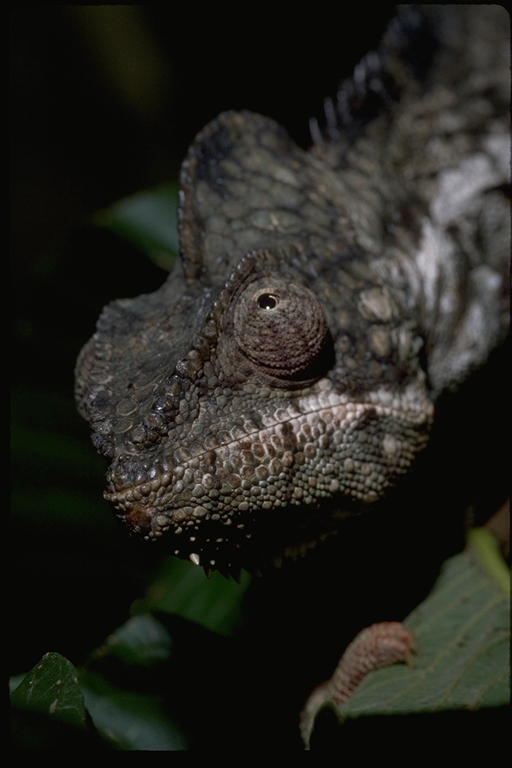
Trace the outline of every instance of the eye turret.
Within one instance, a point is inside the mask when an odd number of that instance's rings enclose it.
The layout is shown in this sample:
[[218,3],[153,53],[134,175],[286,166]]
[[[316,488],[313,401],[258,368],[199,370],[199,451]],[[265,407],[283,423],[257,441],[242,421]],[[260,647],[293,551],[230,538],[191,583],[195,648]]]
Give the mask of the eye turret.
[[330,336],[324,313],[314,292],[302,285],[288,281],[281,277],[264,277],[251,282],[238,298],[234,313],[235,341],[240,351],[254,367],[256,371],[282,380],[309,380],[327,346]]

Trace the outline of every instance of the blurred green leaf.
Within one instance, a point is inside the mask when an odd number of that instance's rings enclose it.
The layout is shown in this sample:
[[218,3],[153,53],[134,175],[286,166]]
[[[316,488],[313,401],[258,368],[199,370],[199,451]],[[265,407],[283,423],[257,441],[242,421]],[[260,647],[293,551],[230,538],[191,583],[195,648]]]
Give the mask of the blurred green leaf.
[[118,749],[126,750],[165,751],[182,750],[186,748],[185,739],[164,712],[160,697],[127,691],[107,681],[101,676],[87,670],[80,670],[80,681],[87,708],[98,731],[105,739]]
[[97,214],[94,222],[124,237],[147,254],[159,267],[170,271],[175,257],[179,252],[179,245],[177,225],[178,191],[177,185],[167,185],[139,193],[124,199]]
[[108,637],[101,653],[110,654],[127,664],[138,664],[144,666],[150,666],[169,658],[171,646],[171,639],[168,632],[159,621],[148,614],[135,616],[130,619],[114,633]]
[[69,474],[81,476],[86,469],[96,470],[101,463],[94,454],[71,437],[45,430],[33,430],[13,425],[11,436],[12,458],[20,463],[30,457],[34,461],[44,462],[47,466],[52,465]]
[[88,531],[96,536],[101,531],[110,531],[109,519],[100,508],[100,502],[92,503],[90,498],[84,497],[79,493],[56,488],[45,490],[31,489],[26,491],[20,490],[13,491],[13,500],[16,506],[17,518],[31,523],[35,519],[43,520],[45,525],[69,526],[68,530],[72,528],[83,531]]
[[500,548],[497,539],[484,527],[470,529],[468,533],[468,541],[476,556],[480,565],[491,579],[493,579],[496,584],[509,600],[511,588],[510,581],[510,572],[501,554]]
[[104,469],[104,462],[88,445],[73,432],[73,421],[76,417],[76,408],[72,397],[58,396],[53,393],[17,389],[12,392],[11,436],[12,478],[12,505],[16,523],[45,526],[49,525],[58,526],[60,530],[85,530],[93,534],[110,530],[112,526],[100,496],[96,491],[99,484],[91,486],[91,479],[101,479]]
[[[134,616],[108,637],[104,644],[95,651],[79,671],[79,678],[88,710],[98,731],[111,745],[124,750],[174,750],[187,748],[190,740],[196,745],[208,732],[210,739],[215,737],[214,721],[229,729],[230,725],[229,708],[239,706],[237,697],[229,694],[232,689],[232,669],[238,670],[235,647],[232,640],[212,633],[196,624],[176,616],[161,613],[157,615],[146,614]],[[206,723],[200,714],[204,697],[208,691],[215,691],[216,702],[223,703],[219,712],[210,712]]]
[[39,663],[30,670],[11,694],[11,700],[12,706],[20,709],[43,714],[67,724],[80,728],[85,728],[86,720],[86,714],[83,695],[78,683],[76,670],[70,662],[58,653],[51,652],[44,655]]
[[202,569],[186,561],[175,558],[167,558],[157,578],[149,587],[145,597],[137,606],[137,610],[163,611],[176,614],[191,621],[195,622],[212,631],[229,636],[236,625],[240,615],[240,607],[243,596],[251,581],[251,577],[245,572],[241,573],[240,585],[215,571],[208,580]]

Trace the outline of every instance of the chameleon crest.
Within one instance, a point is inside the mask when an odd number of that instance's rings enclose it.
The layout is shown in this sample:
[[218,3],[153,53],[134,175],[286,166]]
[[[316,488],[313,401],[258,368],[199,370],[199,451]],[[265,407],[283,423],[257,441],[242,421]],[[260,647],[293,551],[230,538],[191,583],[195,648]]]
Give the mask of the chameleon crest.
[[457,387],[505,337],[508,317],[507,281],[510,228],[506,190],[509,180],[509,72],[508,15],[499,6],[408,6],[400,10],[378,49],[363,60],[333,102],[327,102],[325,128],[312,123],[313,149],[303,152],[272,119],[247,112],[223,112],[196,137],[182,166],[179,217],[181,259],[164,285],[153,294],[113,302],[103,310],[95,334],[82,351],[77,366],[77,399],[81,413],[90,422],[96,449],[110,460],[106,494],[131,532],[150,540],[165,540],[168,551],[205,567],[233,573],[305,547],[342,527],[341,518],[379,504],[409,470],[428,441],[436,400],[445,389]]

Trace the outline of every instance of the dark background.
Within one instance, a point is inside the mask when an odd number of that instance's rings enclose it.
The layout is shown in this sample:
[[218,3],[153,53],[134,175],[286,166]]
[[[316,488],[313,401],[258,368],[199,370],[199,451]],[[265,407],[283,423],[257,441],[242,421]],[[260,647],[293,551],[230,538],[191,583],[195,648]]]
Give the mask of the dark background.
[[152,551],[136,547],[119,529],[102,497],[104,466],[89,442],[88,428],[75,411],[73,396],[73,368],[79,350],[91,334],[104,302],[158,288],[166,275],[133,247],[91,225],[92,214],[123,197],[152,186],[177,179],[180,164],[194,135],[222,110],[246,108],[276,118],[304,148],[309,142],[308,117],[321,117],[324,96],[334,95],[340,79],[349,75],[363,54],[375,47],[393,11],[391,5],[370,10],[353,6],[344,19],[320,7],[299,18],[290,5],[289,18],[265,16],[249,6],[235,18],[223,12],[168,13],[157,6],[24,6],[11,15],[11,175],[10,204],[12,299],[12,423],[12,506],[10,531],[12,624],[11,673],[25,672],[48,650],[58,651],[77,664],[127,617],[131,602],[140,595],[158,564]]

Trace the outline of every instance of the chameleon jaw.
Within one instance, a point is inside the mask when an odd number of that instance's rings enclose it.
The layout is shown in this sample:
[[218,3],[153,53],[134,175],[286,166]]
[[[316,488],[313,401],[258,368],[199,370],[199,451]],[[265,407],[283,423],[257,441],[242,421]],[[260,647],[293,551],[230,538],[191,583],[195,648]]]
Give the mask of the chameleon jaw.
[[166,551],[212,570],[217,569],[230,572],[234,566],[254,569],[261,562],[273,562],[289,552],[295,554],[338,527],[339,517],[366,509],[378,502],[408,468],[425,445],[432,412],[432,403],[425,397],[419,380],[392,402],[376,390],[369,394],[367,402],[354,402],[330,389],[291,402],[289,407],[278,411],[280,421],[268,419],[265,427],[247,435],[223,432],[227,441],[194,454],[183,446],[168,459],[158,453],[151,465],[132,454],[121,455],[111,466],[106,497],[117,508],[119,517],[132,533],[148,541],[163,540]]
[[[304,556],[322,540],[337,532],[337,522],[340,517],[359,512],[348,504],[346,513],[328,514],[327,519],[323,512],[309,508],[289,509],[276,519],[275,513],[258,510],[259,514],[238,513],[232,517],[214,520],[188,521],[185,525],[172,520],[172,512],[168,511],[165,515],[150,506],[138,503],[116,515],[129,529],[131,533],[148,541],[159,542],[168,553],[203,567],[208,577],[215,569],[227,577],[238,579],[242,568],[253,574],[259,574],[266,569],[281,566],[284,560],[294,560]],[[297,519],[303,521],[297,526]]]

